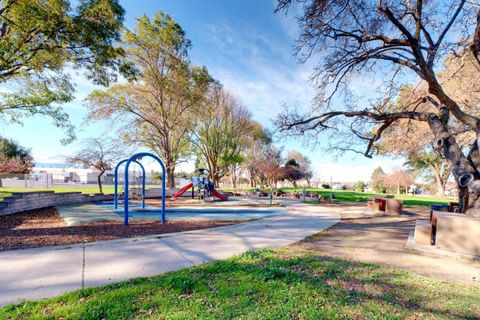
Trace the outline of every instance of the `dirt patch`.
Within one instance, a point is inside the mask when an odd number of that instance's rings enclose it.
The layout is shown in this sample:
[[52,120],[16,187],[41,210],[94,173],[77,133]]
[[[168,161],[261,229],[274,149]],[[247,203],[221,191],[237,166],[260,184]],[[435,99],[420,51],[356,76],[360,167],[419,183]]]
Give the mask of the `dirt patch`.
[[[458,280],[469,283],[473,282],[480,283],[480,262],[441,256],[413,251],[404,248],[410,232],[414,229],[416,219],[428,219],[429,212],[428,208],[420,207],[406,207],[403,215],[397,216],[385,215],[381,216],[352,213],[342,213],[340,222],[331,228],[313,237],[308,238],[296,244],[300,249],[317,250],[332,256],[345,258],[357,261],[377,263],[417,272],[417,273],[442,279]],[[339,204],[329,207],[337,207],[342,211],[354,209],[364,209],[364,206],[354,205],[343,206]]]
[[48,246],[73,244],[78,243],[134,237],[155,234],[161,234],[209,228],[213,227],[224,226],[240,223],[240,221],[175,221],[162,224],[158,221],[150,221],[130,222],[129,226],[125,226],[120,222],[97,222],[79,226],[72,226],[68,227],[55,208],[46,208],[44,209],[35,210],[4,216],[0,216],[0,251]]

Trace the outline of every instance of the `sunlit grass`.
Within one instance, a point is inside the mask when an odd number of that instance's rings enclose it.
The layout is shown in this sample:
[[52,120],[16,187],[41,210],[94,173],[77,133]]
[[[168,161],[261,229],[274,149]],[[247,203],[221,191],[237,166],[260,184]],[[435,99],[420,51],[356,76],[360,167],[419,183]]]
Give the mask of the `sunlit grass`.
[[198,319],[406,319],[451,319],[455,318],[472,319],[480,317],[480,286],[436,280],[391,268],[328,257],[312,251],[298,251],[293,247],[274,251],[266,250],[246,253],[230,259],[213,262],[159,276],[137,279],[97,288],[80,290],[49,300],[12,305],[0,310],[0,319]]

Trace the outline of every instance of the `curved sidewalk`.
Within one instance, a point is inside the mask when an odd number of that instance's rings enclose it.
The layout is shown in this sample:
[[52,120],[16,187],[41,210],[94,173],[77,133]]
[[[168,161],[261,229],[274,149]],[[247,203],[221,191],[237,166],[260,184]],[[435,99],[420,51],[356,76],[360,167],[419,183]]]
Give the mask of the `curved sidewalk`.
[[296,242],[332,226],[339,221],[340,215],[332,209],[309,205],[291,203],[285,214],[243,224],[225,227],[165,235],[82,244],[70,246],[19,250],[0,253],[0,307],[24,299],[38,299],[51,297],[79,288],[97,286],[132,278],[149,276],[175,270],[218,259],[226,258],[253,249],[280,247]]

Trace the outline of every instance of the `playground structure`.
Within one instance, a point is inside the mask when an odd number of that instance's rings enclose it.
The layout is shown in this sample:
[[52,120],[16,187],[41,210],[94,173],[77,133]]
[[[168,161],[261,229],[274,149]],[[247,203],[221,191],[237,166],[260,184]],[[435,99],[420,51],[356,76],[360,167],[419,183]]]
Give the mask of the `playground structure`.
[[166,219],[165,214],[165,195],[166,181],[165,177],[166,173],[166,168],[162,160],[157,156],[151,153],[141,152],[133,155],[129,158],[121,161],[116,165],[114,173],[114,209],[118,209],[118,171],[120,166],[126,163],[124,171],[124,190],[123,194],[124,198],[123,202],[124,212],[124,225],[127,226],[129,217],[129,168],[132,162],[137,164],[141,167],[142,171],[142,209],[146,208],[145,207],[145,170],[142,164],[137,160],[139,160],[145,157],[149,157],[154,159],[160,164],[162,171],[162,184],[161,207],[161,222],[165,223]]
[[187,191],[192,188],[192,198],[196,189],[198,190],[199,196],[205,200],[208,195],[218,198],[222,201],[227,201],[228,199],[227,195],[222,194],[215,189],[215,184],[208,179],[208,174],[207,170],[203,169],[199,169],[200,175],[192,178],[192,182],[188,184],[183,187],[177,192],[172,195],[172,200],[180,197]]

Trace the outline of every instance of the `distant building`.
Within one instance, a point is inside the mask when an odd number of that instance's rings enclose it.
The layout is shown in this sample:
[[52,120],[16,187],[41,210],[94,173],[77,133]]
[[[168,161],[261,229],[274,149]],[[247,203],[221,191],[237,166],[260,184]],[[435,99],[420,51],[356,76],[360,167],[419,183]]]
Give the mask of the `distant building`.
[[[62,167],[33,167],[33,174],[40,174],[44,173],[52,175],[52,180],[67,183],[71,182],[76,183],[89,184],[93,184],[97,182],[97,178],[100,170],[93,168],[84,169],[82,168],[66,167]],[[112,172],[107,172],[104,176],[102,180],[108,179],[110,173]]]

